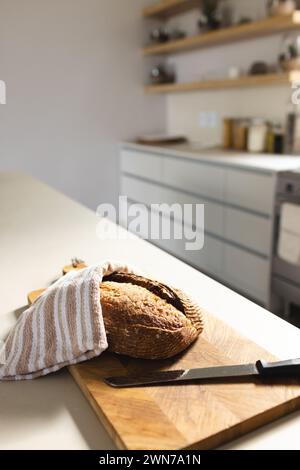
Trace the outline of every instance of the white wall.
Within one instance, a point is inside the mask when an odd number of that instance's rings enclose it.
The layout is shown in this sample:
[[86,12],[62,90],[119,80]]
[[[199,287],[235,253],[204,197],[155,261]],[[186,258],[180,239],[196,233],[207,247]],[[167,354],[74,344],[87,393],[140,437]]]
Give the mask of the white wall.
[[141,10],[150,0],[0,0],[0,79],[5,80],[7,87],[7,105],[0,105],[0,170],[11,169],[22,169],[44,180],[94,209],[102,201],[109,202],[115,200],[118,190],[118,141],[134,137],[139,133],[161,130],[165,124],[164,101],[162,97],[144,96],[142,87],[145,77],[145,63],[139,49],[144,40],[145,26],[141,17]]
[[[242,90],[185,93],[170,95],[166,98],[160,95],[144,95],[142,86],[151,62],[160,63],[160,58],[144,60],[139,48],[146,41],[148,21],[142,21],[141,8],[154,0],[0,0],[0,80],[5,80],[7,85],[7,105],[0,105],[0,169],[22,169],[44,180],[94,209],[98,203],[114,201],[118,192],[118,141],[131,138],[140,133],[162,130],[166,126],[171,133],[183,132],[194,141],[199,141],[204,145],[219,144],[221,139],[221,121],[223,116],[261,116],[282,120],[289,97],[289,91],[284,87]],[[230,65],[240,65],[246,69],[253,60],[261,58],[274,63],[280,48],[281,36],[272,37],[171,56],[169,60],[176,65],[179,80],[193,80],[225,74]],[[249,13],[255,20],[265,14],[265,0],[229,0],[236,5],[237,16]],[[195,33],[199,13],[195,10],[171,20],[173,25],[183,25],[189,33]],[[201,129],[198,124],[200,111],[215,111],[218,115],[219,123],[215,129]]]
[[[221,144],[222,139],[222,117],[252,117],[259,116],[283,123],[291,93],[290,88],[286,86],[272,87],[209,91],[197,91],[189,93],[169,94],[167,100],[167,109],[168,131],[176,133],[184,133],[192,140],[208,146]],[[183,53],[169,57],[169,62],[176,68],[179,81],[192,81],[223,78],[228,76],[228,69],[232,66],[239,66],[245,73],[254,61],[263,60],[275,65],[281,49],[284,35],[274,35],[266,38],[247,40],[236,43]],[[266,0],[228,0],[235,8],[235,18],[238,19],[242,16],[248,16],[256,20],[266,16]],[[168,25],[169,27],[180,26],[191,34],[196,34],[199,15],[196,9],[182,16],[174,17]],[[217,124],[215,128],[201,128],[199,122],[199,114],[204,111],[217,113]]]

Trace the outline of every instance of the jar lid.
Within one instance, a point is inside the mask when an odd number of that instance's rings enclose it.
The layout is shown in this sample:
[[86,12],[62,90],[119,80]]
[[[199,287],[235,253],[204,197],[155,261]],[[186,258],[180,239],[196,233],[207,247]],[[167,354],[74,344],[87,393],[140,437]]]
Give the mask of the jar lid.
[[262,118],[256,117],[258,118],[254,118],[251,120],[251,124],[257,126],[264,125],[266,124],[266,120]]
[[278,124],[274,124],[272,128],[274,134],[279,135],[283,134],[284,132],[283,126],[282,125],[277,123]]

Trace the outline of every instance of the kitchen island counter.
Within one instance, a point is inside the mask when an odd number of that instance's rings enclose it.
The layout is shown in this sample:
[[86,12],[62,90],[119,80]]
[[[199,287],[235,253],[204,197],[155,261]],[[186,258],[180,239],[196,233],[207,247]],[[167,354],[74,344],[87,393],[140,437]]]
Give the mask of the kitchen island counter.
[[122,149],[140,152],[145,151],[157,155],[189,159],[211,164],[243,169],[255,170],[270,173],[276,173],[280,171],[294,170],[300,168],[300,156],[274,155],[264,153],[258,154],[226,150],[219,148],[204,148],[194,143],[189,143],[161,146],[145,145],[136,143],[126,142],[121,144]]
[[[29,291],[49,285],[60,274],[62,265],[68,264],[73,256],[82,257],[88,263],[96,263],[103,258],[117,260],[135,265],[148,274],[181,288],[196,298],[203,307],[278,357],[284,359],[299,356],[300,331],[253,303],[152,245],[133,236],[120,240],[110,240],[96,230],[98,220],[96,214],[31,177],[18,173],[1,173],[0,179],[1,289],[0,316],[1,335],[4,336],[25,308],[26,296]],[[0,449],[114,449],[114,445],[99,422],[94,413],[66,370],[35,381],[13,383],[5,382],[0,385]],[[299,449],[300,413],[297,412],[227,445],[231,449]]]

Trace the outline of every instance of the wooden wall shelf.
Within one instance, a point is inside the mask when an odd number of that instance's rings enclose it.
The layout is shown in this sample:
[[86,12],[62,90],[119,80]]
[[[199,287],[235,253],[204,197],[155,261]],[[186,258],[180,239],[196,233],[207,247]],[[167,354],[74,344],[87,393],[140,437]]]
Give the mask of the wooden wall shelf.
[[192,36],[183,39],[172,41],[166,43],[147,46],[143,50],[143,55],[156,55],[176,53],[197,48],[201,48],[248,39],[261,37],[269,35],[294,30],[300,27],[300,11],[296,11],[291,16],[283,16],[271,17],[248,24],[235,26],[219,30]]
[[292,72],[288,73],[281,73],[264,75],[254,76],[247,76],[236,79],[213,80],[193,82],[168,84],[156,85],[151,85],[145,86],[145,93],[168,93],[185,92],[201,90],[233,89],[238,88],[246,88],[266,86],[288,85],[293,82],[296,81],[300,82],[300,72]]
[[201,0],[162,0],[149,6],[144,8],[143,13],[143,17],[159,17],[162,19],[187,11],[191,9],[199,7],[201,4]]

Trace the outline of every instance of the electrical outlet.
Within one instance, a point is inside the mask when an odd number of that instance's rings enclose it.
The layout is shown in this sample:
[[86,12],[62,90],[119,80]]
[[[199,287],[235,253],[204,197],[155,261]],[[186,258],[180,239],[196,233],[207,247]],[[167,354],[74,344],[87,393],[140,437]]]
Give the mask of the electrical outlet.
[[212,111],[208,112],[202,111],[198,113],[197,119],[197,123],[198,127],[203,129],[205,128],[209,128],[214,129],[218,127],[219,117],[217,112]]
[[218,114],[215,112],[210,112],[206,115],[208,116],[207,122],[208,120],[208,127],[215,129],[218,125]]
[[197,119],[198,127],[203,128],[207,128],[208,126],[208,113],[204,112],[199,112]]

